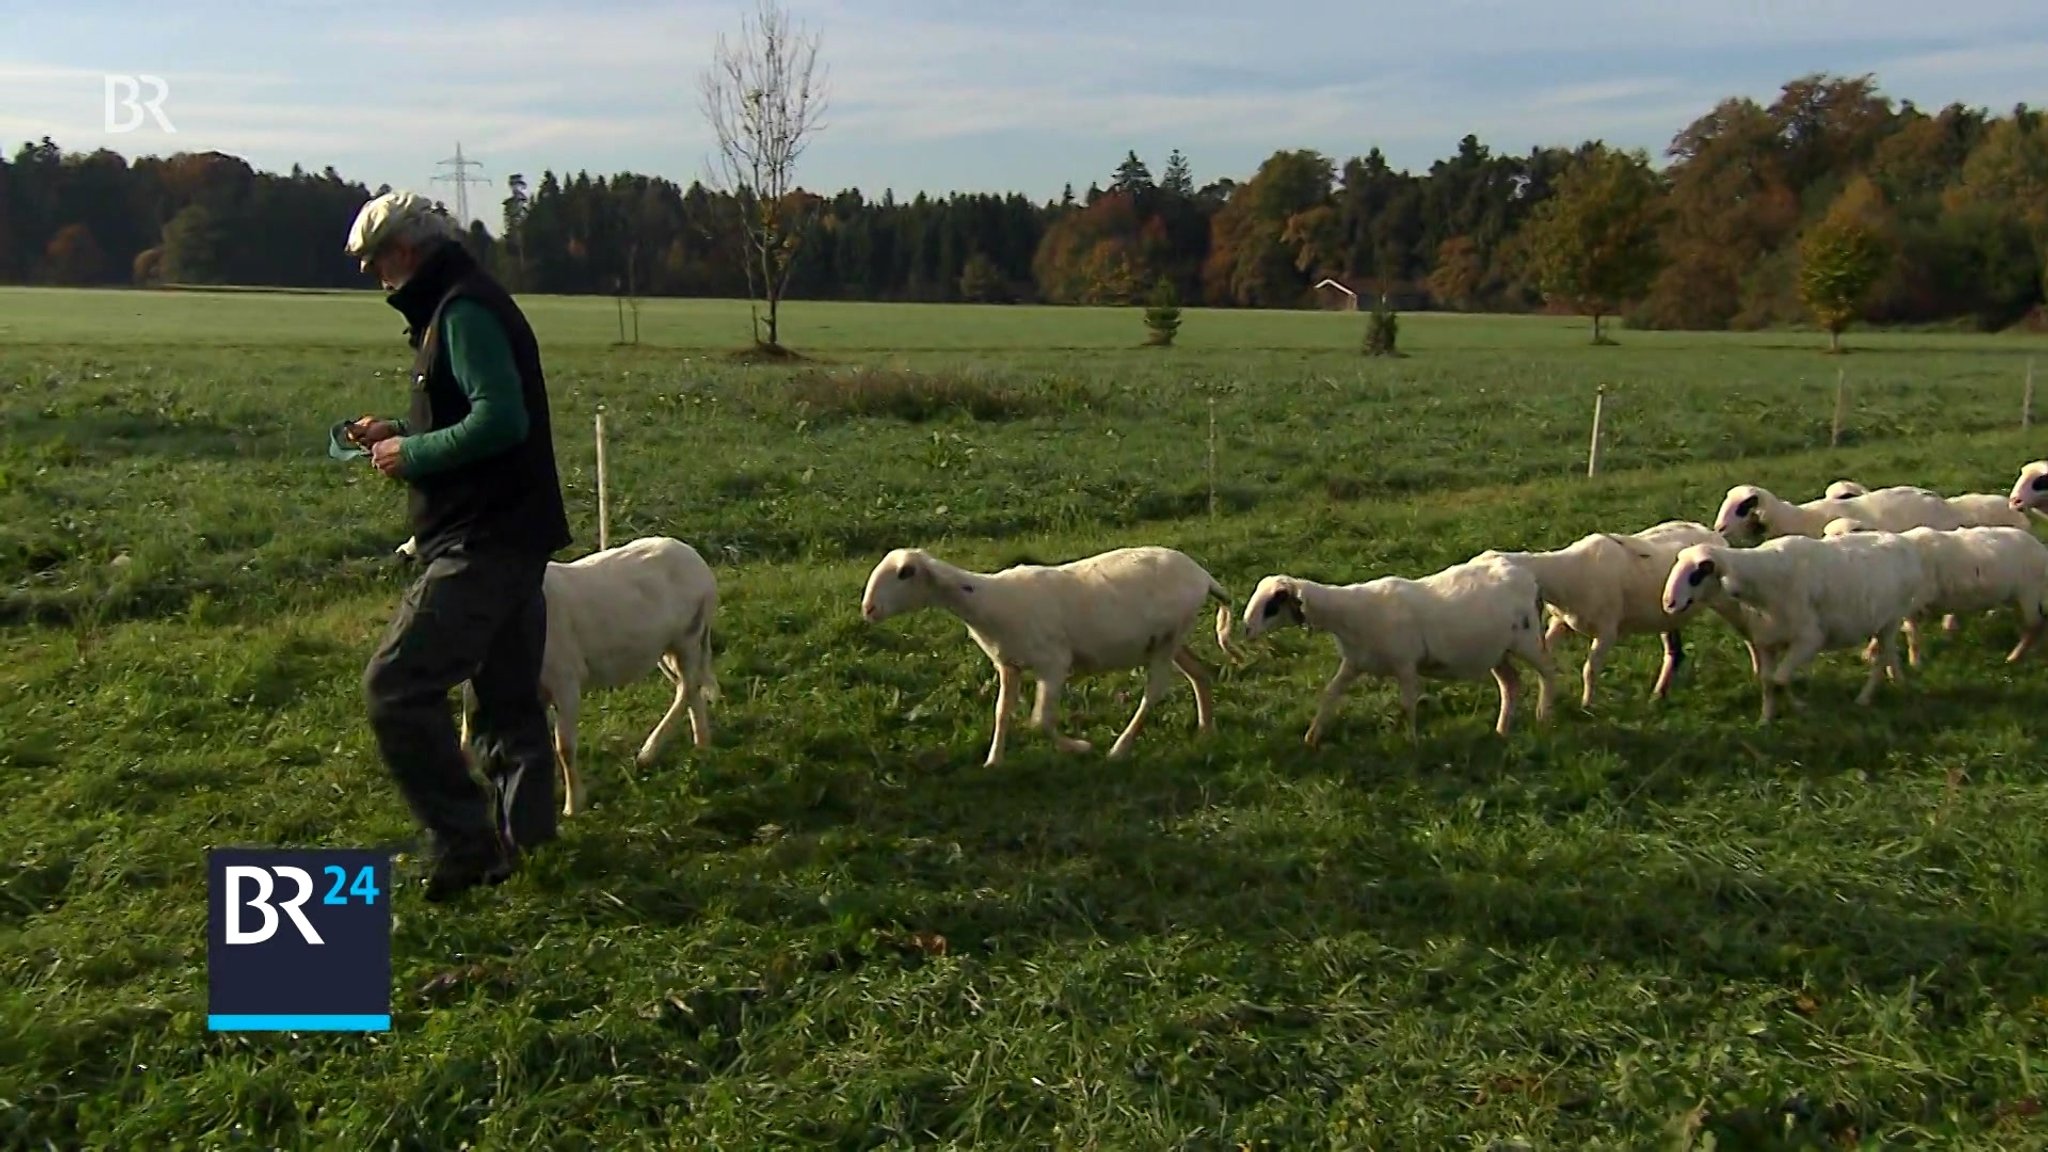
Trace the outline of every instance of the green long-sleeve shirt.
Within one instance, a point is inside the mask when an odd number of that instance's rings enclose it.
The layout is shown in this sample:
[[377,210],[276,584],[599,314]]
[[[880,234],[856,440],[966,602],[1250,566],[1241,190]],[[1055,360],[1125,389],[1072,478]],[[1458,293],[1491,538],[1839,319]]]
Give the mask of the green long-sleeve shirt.
[[409,429],[399,448],[404,476],[431,475],[491,456],[523,441],[530,427],[519,376],[504,330],[484,306],[468,299],[457,299],[443,311],[441,335],[454,376],[472,407],[462,420],[448,427],[412,435]]

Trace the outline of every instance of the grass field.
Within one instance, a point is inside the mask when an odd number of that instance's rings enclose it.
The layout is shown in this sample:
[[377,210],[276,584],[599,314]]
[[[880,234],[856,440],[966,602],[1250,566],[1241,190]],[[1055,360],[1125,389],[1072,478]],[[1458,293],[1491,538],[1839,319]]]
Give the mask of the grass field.
[[[2003,492],[2043,444],[2018,428],[2022,378],[2042,339],[1859,333],[1836,359],[1810,334],[1617,334],[1621,347],[1588,348],[1582,321],[1404,316],[1398,361],[1359,356],[1362,316],[1188,312],[1179,347],[1146,351],[1136,311],[792,304],[786,334],[813,362],[776,368],[735,363],[744,304],[648,302],[638,347],[620,348],[611,301],[536,300],[578,553],[596,546],[592,414],[605,405],[613,541],[660,532],[696,543],[721,577],[716,748],[636,771],[630,757],[667,702],[660,680],[585,701],[582,757],[594,807],[511,883],[444,908],[399,897],[391,1034],[218,1037],[205,1032],[205,847],[374,845],[412,834],[363,724],[357,677],[404,585],[402,495],[363,466],[323,454],[330,421],[403,404],[401,323],[377,296],[0,292],[0,1143],[10,1147],[632,1148],[637,1147],[2044,1148],[2048,1038],[2048,664],[2003,665],[2014,622],[1975,619],[1870,711],[1850,705],[1863,669],[1851,652],[1821,658],[1799,711],[1764,729],[1742,649],[1717,622],[1696,627],[1674,701],[1648,703],[1659,647],[1634,639],[1609,666],[1594,714],[1576,708],[1579,642],[1566,644],[1556,720],[1494,739],[1492,683],[1433,685],[1410,747],[1389,685],[1361,684],[1318,751],[1299,740],[1336,655],[1327,638],[1284,633],[1219,675],[1219,735],[1200,741],[1181,685],[1124,763],[1060,755],[1021,730],[999,769],[983,770],[994,675],[955,621],[936,615],[865,625],[857,609],[865,573],[889,546],[920,543],[973,568],[1152,541],[1189,550],[1242,598],[1276,570],[1336,581],[1427,572],[1486,548],[1542,548],[1672,517],[1710,519],[1729,485],[1752,481],[1804,500],[1835,478]],[[1136,674],[1071,688],[1068,729],[1105,746],[1136,704]],[[1602,474],[1583,474],[1593,394],[1606,387]],[[1837,366],[1851,386],[1842,448],[1827,448]]]

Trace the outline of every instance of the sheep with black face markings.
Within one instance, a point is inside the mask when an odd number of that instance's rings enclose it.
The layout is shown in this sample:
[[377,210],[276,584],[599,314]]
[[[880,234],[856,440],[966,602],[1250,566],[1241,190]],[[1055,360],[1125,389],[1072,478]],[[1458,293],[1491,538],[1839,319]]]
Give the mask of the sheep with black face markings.
[[1928,489],[1910,486],[1894,486],[1836,499],[1828,496],[1794,505],[1757,485],[1739,485],[1728,489],[1712,525],[1733,547],[1784,536],[1820,537],[1829,520],[1851,516],[1878,531],[1899,532],[1915,527],[1950,529],[1964,526],[1962,517],[1944,498]]
[[2020,512],[2044,516],[2044,508],[2048,508],[2048,460],[2037,460],[2023,466],[2008,496],[2009,507]]
[[1536,577],[1546,605],[1549,624],[1543,640],[1549,649],[1568,631],[1591,638],[1582,673],[1581,707],[1591,709],[1598,677],[1612,649],[1626,636],[1655,632],[1661,638],[1665,657],[1652,691],[1652,699],[1665,699],[1684,656],[1681,628],[1688,613],[1674,616],[1662,610],[1661,597],[1664,580],[1679,550],[1692,543],[1724,541],[1720,535],[1701,523],[1675,520],[1663,522],[1632,534],[1594,532],[1563,548],[1546,551],[1489,551],[1480,555],[1498,557],[1526,566]]
[[1894,532],[1849,533],[1818,538],[1799,535],[1777,537],[1751,548],[1699,543],[1680,551],[1662,592],[1665,610],[1673,613],[1726,596],[1741,608],[1729,619],[1757,653],[1763,722],[1770,722],[1776,714],[1774,687],[1799,706],[1789,687],[1793,676],[1822,652],[1863,644],[1872,666],[1857,704],[1871,704],[1881,678],[1898,677],[1897,636],[1904,621],[1925,609],[1934,585],[1918,549]]
[[1521,689],[1518,661],[1533,667],[1541,678],[1536,713],[1540,723],[1548,718],[1557,670],[1542,640],[1543,602],[1537,579],[1528,568],[1499,557],[1478,557],[1418,579],[1389,575],[1358,583],[1333,585],[1278,573],[1262,579],[1244,609],[1245,634],[1254,637],[1294,624],[1330,634],[1337,644],[1341,664],[1323,691],[1303,743],[1317,745],[1344,692],[1361,676],[1392,677],[1397,683],[1409,738],[1418,740],[1417,709],[1423,679],[1476,680],[1491,673],[1501,698],[1494,732],[1507,736]]
[[998,685],[994,730],[984,768],[1000,763],[1025,672],[1037,677],[1037,695],[1031,721],[1063,752],[1091,752],[1090,742],[1062,735],[1057,725],[1061,691],[1070,678],[1136,668],[1146,669],[1145,691],[1137,709],[1107,754],[1113,759],[1127,755],[1148,713],[1169,691],[1176,668],[1189,682],[1195,695],[1198,731],[1214,733],[1211,675],[1182,640],[1205,602],[1217,601],[1216,636],[1227,657],[1233,655],[1232,596],[1201,565],[1180,551],[1157,546],[1119,548],[1060,565],[1020,564],[989,574],[962,569],[915,547],[890,551],[870,573],[862,597],[862,616],[871,622],[935,606],[957,617],[997,669]]

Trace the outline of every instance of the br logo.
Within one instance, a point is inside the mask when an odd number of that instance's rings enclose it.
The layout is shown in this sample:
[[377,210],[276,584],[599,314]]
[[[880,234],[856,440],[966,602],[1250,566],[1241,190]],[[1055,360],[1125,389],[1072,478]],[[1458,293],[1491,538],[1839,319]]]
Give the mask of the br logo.
[[389,853],[366,850],[216,849],[209,852],[209,920],[208,949],[209,1029],[217,1031],[381,1031],[390,1029],[391,934]]

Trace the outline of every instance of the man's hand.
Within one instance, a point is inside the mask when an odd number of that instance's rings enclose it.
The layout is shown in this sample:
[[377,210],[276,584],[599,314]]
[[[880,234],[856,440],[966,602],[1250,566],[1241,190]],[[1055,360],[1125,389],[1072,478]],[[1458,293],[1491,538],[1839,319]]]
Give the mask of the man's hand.
[[371,453],[374,466],[386,476],[396,478],[400,476],[403,464],[400,448],[406,438],[395,434],[389,434],[372,444]]
[[370,447],[399,435],[399,429],[395,422],[367,417],[349,426],[349,437],[356,445]]

